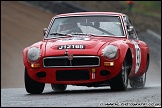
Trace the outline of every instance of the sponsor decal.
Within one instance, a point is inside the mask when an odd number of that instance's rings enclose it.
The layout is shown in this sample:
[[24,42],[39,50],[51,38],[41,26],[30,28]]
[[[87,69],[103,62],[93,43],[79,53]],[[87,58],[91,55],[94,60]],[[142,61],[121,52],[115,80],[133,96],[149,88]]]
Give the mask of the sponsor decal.
[[80,45],[76,44],[78,45],[60,45],[58,46],[58,50],[67,49],[85,49],[85,45]]
[[92,73],[92,79],[95,79],[95,73]]

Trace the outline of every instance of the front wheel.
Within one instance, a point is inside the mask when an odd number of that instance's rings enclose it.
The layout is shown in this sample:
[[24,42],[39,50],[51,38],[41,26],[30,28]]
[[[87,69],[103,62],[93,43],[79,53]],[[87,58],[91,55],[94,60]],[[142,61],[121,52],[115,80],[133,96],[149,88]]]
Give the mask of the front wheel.
[[118,91],[122,90],[123,91],[127,89],[128,83],[128,74],[129,66],[127,62],[127,59],[125,59],[122,65],[122,68],[119,74],[114,78],[110,81],[110,86],[112,90],[120,90]]
[[55,91],[64,91],[67,87],[67,85],[65,84],[51,84],[52,89]]
[[30,78],[30,75],[29,77],[26,67],[25,69],[25,73],[24,78],[25,76],[24,80],[25,78],[25,87],[27,92],[33,94],[41,94],[42,93],[44,89],[45,83],[43,83],[37,82]]

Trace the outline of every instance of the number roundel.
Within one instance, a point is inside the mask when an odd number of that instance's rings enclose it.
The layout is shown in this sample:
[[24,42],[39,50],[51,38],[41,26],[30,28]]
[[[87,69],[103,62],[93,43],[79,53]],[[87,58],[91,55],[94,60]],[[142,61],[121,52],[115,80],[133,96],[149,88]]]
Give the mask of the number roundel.
[[141,62],[141,51],[139,46],[136,41],[133,41],[133,43],[135,47],[135,54],[136,60],[135,73],[137,73],[139,69]]

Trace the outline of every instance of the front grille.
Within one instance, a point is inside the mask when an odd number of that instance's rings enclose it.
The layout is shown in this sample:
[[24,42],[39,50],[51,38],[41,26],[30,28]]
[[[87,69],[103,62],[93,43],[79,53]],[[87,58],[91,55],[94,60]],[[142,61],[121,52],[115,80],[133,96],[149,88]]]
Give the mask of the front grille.
[[90,76],[89,75],[89,71],[87,70],[57,70],[56,73],[56,80],[59,81],[74,81],[85,80],[89,80]]
[[43,63],[44,67],[88,67],[95,66],[99,66],[100,62],[100,60],[98,56],[73,56],[71,61],[70,59],[69,61],[68,56],[59,56],[57,57],[47,57],[43,59]]

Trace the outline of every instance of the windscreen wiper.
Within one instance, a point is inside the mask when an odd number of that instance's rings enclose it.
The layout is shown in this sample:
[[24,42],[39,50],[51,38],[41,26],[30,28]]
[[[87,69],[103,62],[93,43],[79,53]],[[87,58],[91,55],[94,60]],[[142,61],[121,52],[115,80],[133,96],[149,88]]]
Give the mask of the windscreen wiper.
[[68,34],[59,33],[55,32],[50,34],[51,35],[55,35],[66,36]]
[[70,36],[71,37],[73,35],[69,34],[65,34],[56,32],[52,33],[49,34],[51,35],[57,35],[57,37],[51,37],[54,38],[65,37],[69,37]]
[[95,34],[85,33],[73,33],[70,35],[84,35],[91,36],[95,36]]

